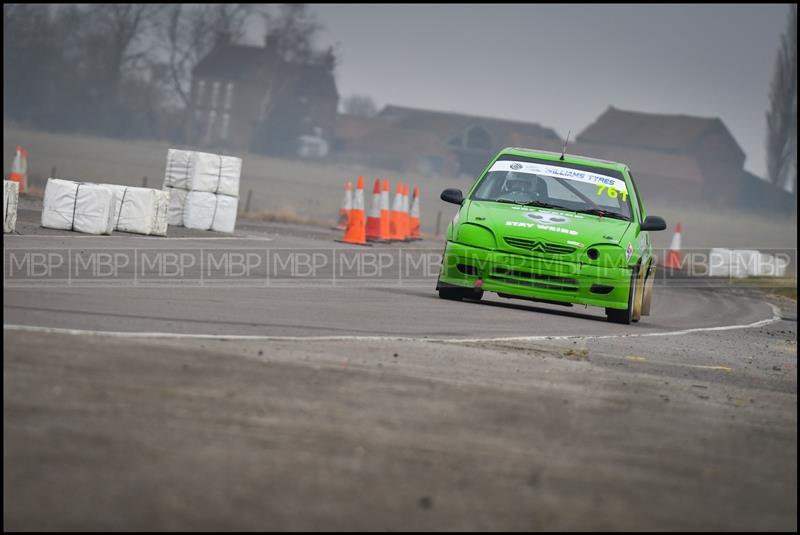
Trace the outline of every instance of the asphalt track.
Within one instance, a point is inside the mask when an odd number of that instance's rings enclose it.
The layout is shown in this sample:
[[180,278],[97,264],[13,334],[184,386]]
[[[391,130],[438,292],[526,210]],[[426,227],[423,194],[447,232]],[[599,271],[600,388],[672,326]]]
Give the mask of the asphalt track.
[[[416,271],[411,279],[400,274],[406,264],[396,256],[401,251],[418,251],[433,262],[443,246],[442,242],[416,244],[409,247],[387,244],[366,249],[334,242],[332,232],[329,240],[242,231],[233,236],[181,236],[177,238],[151,238],[132,235],[86,236],[70,233],[9,236],[5,238],[7,284],[4,302],[4,324],[101,331],[148,332],[211,335],[276,336],[398,336],[428,338],[490,338],[516,336],[590,336],[664,333],[692,328],[707,328],[749,324],[774,317],[771,307],[756,296],[745,296],[698,285],[665,284],[657,286],[652,313],[637,325],[626,326],[607,323],[602,308],[578,306],[568,307],[500,298],[488,292],[481,302],[452,302],[439,299],[435,291],[435,274]],[[151,252],[176,250],[195,253],[201,249],[205,255],[266,251],[245,278],[225,277],[200,279],[200,271],[209,264],[191,260],[181,277],[132,281],[133,262],[113,278],[72,277],[72,281],[17,277],[9,264],[8,252],[66,251],[82,254],[139,250]],[[311,277],[267,279],[267,250],[290,254],[330,254],[335,248],[336,254],[392,255],[380,277],[335,278],[330,274],[337,266],[332,257]]]
[[[332,278],[336,264],[321,269],[314,280],[267,279],[266,263],[241,280],[203,278],[198,265],[185,270],[183,281],[134,279],[135,265],[107,280],[10,277],[9,252],[67,250],[70,255],[113,250],[296,251],[360,250],[331,241],[336,233],[315,229],[241,222],[234,237],[170,228],[171,238],[148,238],[125,234],[97,238],[37,228],[35,210],[20,214],[19,235],[4,236],[4,525],[5,529],[493,529],[626,529],[797,530],[796,304],[733,288],[665,281],[657,286],[652,315],[633,326],[609,324],[600,309],[540,304],[488,296],[481,302],[451,302],[438,299],[430,276],[403,278],[401,262],[376,279]],[[440,251],[441,242],[370,247],[371,252]]]

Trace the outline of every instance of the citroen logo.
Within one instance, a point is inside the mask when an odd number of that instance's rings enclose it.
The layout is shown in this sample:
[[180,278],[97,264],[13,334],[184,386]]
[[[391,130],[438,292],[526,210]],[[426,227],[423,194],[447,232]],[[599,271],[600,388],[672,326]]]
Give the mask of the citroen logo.
[[545,244],[541,242],[536,241],[534,242],[533,242],[530,248],[532,250],[541,252],[545,252],[546,248]]

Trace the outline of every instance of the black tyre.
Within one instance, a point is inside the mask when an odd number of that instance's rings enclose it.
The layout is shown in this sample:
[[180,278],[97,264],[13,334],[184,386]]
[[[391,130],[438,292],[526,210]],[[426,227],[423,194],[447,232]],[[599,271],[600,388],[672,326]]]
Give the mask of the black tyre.
[[440,299],[459,300],[465,299],[480,300],[483,296],[483,290],[479,290],[462,287],[438,284],[437,287]]
[[633,270],[631,277],[628,300],[627,307],[626,309],[620,309],[606,308],[606,314],[609,322],[624,324],[631,324],[634,320],[634,311],[635,301],[637,294],[637,288],[639,273],[638,265],[637,268]]

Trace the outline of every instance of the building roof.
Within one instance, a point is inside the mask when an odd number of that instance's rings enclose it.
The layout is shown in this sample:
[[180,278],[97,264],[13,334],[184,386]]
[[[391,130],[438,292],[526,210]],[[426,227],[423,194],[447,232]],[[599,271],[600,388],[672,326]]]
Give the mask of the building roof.
[[388,105],[377,115],[403,128],[432,131],[444,137],[460,133],[471,126],[478,125],[483,127],[490,131],[495,137],[511,130],[530,136],[535,136],[544,138],[559,139],[557,133],[553,130],[534,123],[491,118],[448,112],[444,112],[398,106]]
[[551,151],[556,151],[560,152],[563,146],[563,140],[556,138],[526,135],[516,132],[512,132],[505,140],[505,145],[516,147],[526,147],[538,150]]
[[645,174],[668,180],[680,179],[692,182],[702,183],[706,180],[695,156],[690,154],[672,153],[657,150],[625,146],[579,142],[567,146],[567,154],[579,154],[596,158],[622,163],[628,166],[634,177],[638,177],[639,174]]
[[737,156],[744,158],[743,152],[720,118],[707,118],[694,116],[645,113],[618,109],[611,106],[581,133],[577,137],[577,142],[599,143],[612,145],[636,147],[666,151],[683,152],[692,152],[705,135],[714,132],[719,133]]
[[345,140],[351,140],[359,138],[378,128],[383,128],[388,126],[388,122],[379,117],[368,117],[349,114],[337,114],[336,120],[334,137]]
[[351,141],[347,146],[347,150],[362,151],[390,154],[416,154],[420,156],[449,154],[449,149],[434,133],[390,126],[374,129],[367,135]]
[[266,48],[253,46],[239,45],[218,41],[214,48],[197,65],[193,71],[194,77],[208,77],[226,80],[242,80],[248,78],[261,78],[277,72],[283,79],[291,82],[291,90],[307,94],[312,93],[318,95],[335,96],[338,100],[338,93],[332,72],[325,64],[288,63],[279,59]]

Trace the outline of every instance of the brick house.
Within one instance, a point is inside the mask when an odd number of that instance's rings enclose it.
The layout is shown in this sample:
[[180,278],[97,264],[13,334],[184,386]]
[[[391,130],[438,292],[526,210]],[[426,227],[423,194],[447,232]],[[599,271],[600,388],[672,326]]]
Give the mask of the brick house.
[[643,113],[609,107],[598,119],[577,136],[576,143],[568,146],[567,152],[627,163],[630,167],[643,195],[650,198],[689,199],[701,198],[721,203],[737,203],[750,179],[743,170],[745,154],[720,118],[707,118],[692,116]]
[[287,156],[302,154],[301,139],[316,139],[326,143],[332,141],[339,98],[333,74],[335,59],[330,50],[311,63],[286,62],[278,53],[278,44],[273,36],[267,36],[264,47],[233,44],[227,34],[220,34],[214,47],[193,69],[189,118],[186,133],[187,143],[204,148],[225,148],[242,151],[252,151]]
[[538,125],[539,124],[388,105],[376,117],[364,118],[339,115],[334,145],[344,159],[388,165],[397,170],[414,170],[428,174],[467,175],[474,178],[500,149],[510,146],[523,146],[559,151],[563,143],[554,130]]
[[382,117],[365,117],[341,114],[337,118],[333,149],[337,160],[343,162],[381,168],[401,172],[416,172],[426,175],[440,175],[455,176],[457,169],[457,159],[448,146],[434,132],[401,128],[393,126]]
[[510,146],[531,145],[537,148],[556,150],[563,143],[555,131],[535,123],[491,118],[456,113],[444,112],[396,106],[386,106],[378,115],[394,127],[431,132],[444,142],[457,160],[457,173],[474,177],[483,170],[489,160],[501,149]]

